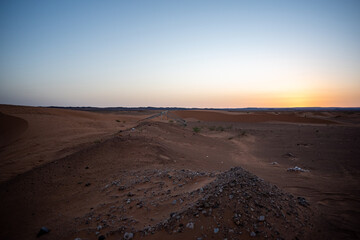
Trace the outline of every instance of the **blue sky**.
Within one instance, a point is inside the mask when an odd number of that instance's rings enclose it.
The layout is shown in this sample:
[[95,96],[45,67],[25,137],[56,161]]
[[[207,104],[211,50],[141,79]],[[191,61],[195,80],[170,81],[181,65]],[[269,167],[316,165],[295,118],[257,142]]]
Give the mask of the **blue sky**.
[[197,107],[246,107],[250,106],[267,107],[310,106],[360,106],[360,1],[282,1],[268,1],[0,1],[0,51],[0,103],[25,105],[94,106],[174,106]]

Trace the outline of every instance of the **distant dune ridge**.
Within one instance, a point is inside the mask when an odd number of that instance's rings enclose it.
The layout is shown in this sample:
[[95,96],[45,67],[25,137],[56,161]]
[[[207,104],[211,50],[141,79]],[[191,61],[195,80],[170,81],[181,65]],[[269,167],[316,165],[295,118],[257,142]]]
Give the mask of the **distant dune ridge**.
[[16,117],[4,114],[0,112],[0,148],[4,147],[14,141],[18,139],[21,135],[21,134],[25,132],[28,127],[28,122],[25,120],[21,118]]
[[[360,197],[357,190],[360,177],[360,166],[357,157],[360,153],[360,112],[325,112],[297,111],[283,112],[235,112],[212,110],[178,110],[170,112],[188,121],[185,127],[164,116],[144,121],[139,121],[162,111],[153,109],[130,111],[105,110],[93,112],[64,109],[0,105],[1,140],[0,155],[0,211],[1,239],[33,239],[43,225],[52,230],[43,237],[47,239],[96,239],[102,235],[111,240],[133,235],[135,239],[145,238],[150,239],[226,238],[231,239],[256,237],[260,239],[270,238],[299,239],[355,239],[360,236],[358,210]],[[307,169],[307,172],[289,172],[285,169],[297,166]]]
[[317,118],[300,116],[293,112],[282,112],[281,114],[277,114],[265,112],[247,113],[230,112],[210,111],[200,111],[193,110],[189,111],[175,111],[174,113],[183,118],[193,118],[204,121],[225,122],[246,122],[250,123],[265,122],[277,122],[300,123],[305,123],[328,124],[334,124],[334,122],[332,121]]

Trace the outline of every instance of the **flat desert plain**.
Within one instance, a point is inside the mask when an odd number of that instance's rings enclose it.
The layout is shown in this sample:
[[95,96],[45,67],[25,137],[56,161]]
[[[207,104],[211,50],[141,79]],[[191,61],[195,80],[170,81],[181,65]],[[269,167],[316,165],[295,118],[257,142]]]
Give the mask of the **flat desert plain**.
[[221,239],[360,239],[360,160],[360,112],[329,111],[306,112],[300,111],[268,112],[262,111],[246,112],[196,110],[170,111],[153,118],[148,118],[159,112],[149,111],[111,111],[95,112],[64,109],[0,105],[0,239]]

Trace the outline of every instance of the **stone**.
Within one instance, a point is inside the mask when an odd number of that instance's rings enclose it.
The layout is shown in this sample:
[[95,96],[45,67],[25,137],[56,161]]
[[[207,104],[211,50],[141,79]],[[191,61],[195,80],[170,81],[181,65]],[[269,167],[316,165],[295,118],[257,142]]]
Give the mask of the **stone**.
[[306,199],[302,197],[298,197],[297,199],[299,204],[305,207],[306,207],[310,205],[306,200]]
[[134,234],[130,232],[125,232],[124,237],[124,239],[128,240],[133,238]]
[[42,226],[44,227],[41,227],[40,231],[38,232],[37,237],[39,237],[50,232],[50,230],[46,227]]
[[261,221],[265,221],[265,216],[260,216],[258,220]]
[[105,240],[107,238],[103,235],[100,235],[98,238],[98,240]]
[[214,232],[215,234],[219,232],[219,228],[214,228]]
[[194,229],[194,223],[192,222],[188,222],[190,223],[187,223],[186,227],[192,229]]
[[251,232],[250,235],[251,237],[255,237],[256,235],[256,233],[255,232]]

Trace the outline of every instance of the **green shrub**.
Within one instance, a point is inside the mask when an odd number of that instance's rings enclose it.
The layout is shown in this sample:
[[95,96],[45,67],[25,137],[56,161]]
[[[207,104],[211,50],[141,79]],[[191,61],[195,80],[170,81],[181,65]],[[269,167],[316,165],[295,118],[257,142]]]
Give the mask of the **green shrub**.
[[196,133],[199,133],[201,129],[198,127],[193,127],[193,131]]

